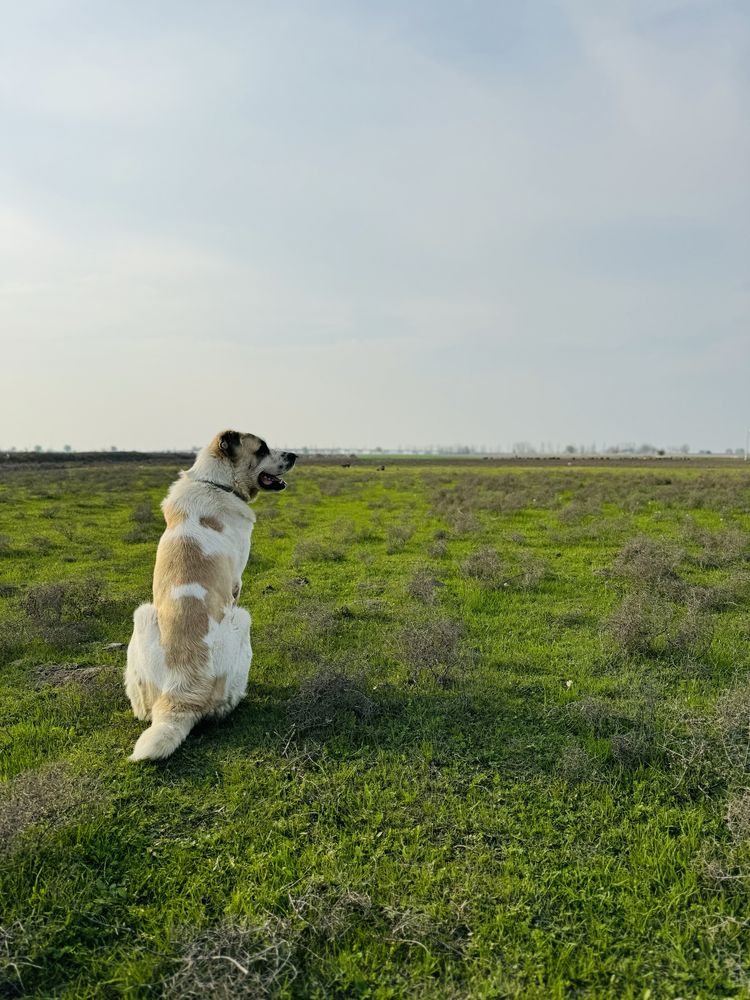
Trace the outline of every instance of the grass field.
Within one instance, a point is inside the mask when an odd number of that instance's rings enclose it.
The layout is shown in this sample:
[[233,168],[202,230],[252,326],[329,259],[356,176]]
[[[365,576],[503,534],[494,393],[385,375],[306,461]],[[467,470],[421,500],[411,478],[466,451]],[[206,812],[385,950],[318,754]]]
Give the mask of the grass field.
[[240,602],[252,611],[254,659],[248,697],[225,723],[200,725],[168,763],[136,767],[125,760],[143,726],[132,717],[121,684],[127,642],[133,608],[148,597],[156,543],[163,527],[157,505],[177,469],[149,466],[1,470],[0,477],[0,771],[0,995],[42,997],[705,998],[750,996],[750,546],[750,474],[743,468],[516,469],[422,464],[395,468],[302,466],[283,495],[259,497],[254,545]]

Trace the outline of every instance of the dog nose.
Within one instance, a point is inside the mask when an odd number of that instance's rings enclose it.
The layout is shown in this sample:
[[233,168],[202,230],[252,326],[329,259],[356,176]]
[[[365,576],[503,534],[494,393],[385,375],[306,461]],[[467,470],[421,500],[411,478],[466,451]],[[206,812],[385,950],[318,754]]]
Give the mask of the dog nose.
[[295,453],[289,452],[284,453],[285,458],[289,463],[290,469],[294,464],[298,456]]

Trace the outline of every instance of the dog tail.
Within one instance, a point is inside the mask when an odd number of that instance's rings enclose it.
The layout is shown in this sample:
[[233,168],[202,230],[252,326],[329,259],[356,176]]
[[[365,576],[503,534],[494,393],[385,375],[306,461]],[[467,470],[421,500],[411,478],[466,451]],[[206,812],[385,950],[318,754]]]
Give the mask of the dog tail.
[[138,739],[129,760],[133,761],[152,760],[161,760],[170,756],[182,743],[202,715],[174,703],[167,694],[162,694],[155,701],[152,707],[152,724]]

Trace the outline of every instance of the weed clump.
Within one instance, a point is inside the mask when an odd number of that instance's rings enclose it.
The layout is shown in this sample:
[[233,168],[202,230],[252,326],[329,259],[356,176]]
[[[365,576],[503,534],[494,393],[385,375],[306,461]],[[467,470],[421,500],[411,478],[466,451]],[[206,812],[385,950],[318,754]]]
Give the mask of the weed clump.
[[444,585],[427,569],[423,568],[417,571],[410,580],[407,588],[409,595],[426,604],[434,604],[436,600],[436,589]]
[[366,694],[363,676],[352,678],[338,670],[326,667],[302,681],[299,691],[287,705],[287,716],[298,732],[330,727],[354,717],[358,720],[368,720],[376,714],[377,708],[375,702]]
[[570,703],[565,706],[565,715],[575,729],[581,732],[589,732],[598,737],[608,736],[620,725],[622,718],[615,705],[602,699],[593,697],[588,697]]
[[73,775],[64,764],[52,763],[39,769],[24,772],[3,786],[0,792],[0,855],[11,850],[16,839],[28,829],[43,823],[55,827],[63,825],[84,803],[89,807],[103,794],[92,779]]
[[458,623],[448,619],[437,619],[417,624],[404,630],[401,635],[401,647],[402,655],[409,669],[411,682],[415,683],[424,672],[442,687],[449,687],[456,683],[464,665],[461,644],[463,636],[463,627]]
[[415,530],[413,526],[408,524],[390,524],[386,530],[386,550],[388,554],[395,554],[402,551],[414,535]]
[[307,561],[343,561],[345,557],[344,549],[339,546],[326,542],[311,539],[298,543],[291,558],[295,567]]
[[688,539],[698,546],[698,552],[692,556],[692,561],[702,569],[710,569],[726,567],[734,563],[746,562],[750,556],[750,536],[738,527],[729,527],[714,531],[695,526],[687,535]]
[[605,632],[621,655],[670,656],[678,660],[690,655],[698,655],[710,646],[713,634],[713,627],[710,619],[695,608],[689,608],[682,612],[673,604],[655,594],[647,592],[637,592],[625,596],[621,603],[615,608],[605,623]]
[[579,746],[571,746],[563,749],[560,755],[557,766],[557,772],[563,780],[572,785],[591,780],[596,776],[597,766],[595,759],[583,748]]
[[298,973],[292,962],[291,928],[288,923],[278,918],[274,918],[257,927],[241,921],[228,921],[190,936],[183,930],[178,946],[178,956],[175,971],[164,980],[161,996],[166,999],[178,997],[182,1000],[205,1000],[206,996],[218,1000],[234,1000],[241,997],[268,997],[277,995],[281,985],[294,979]]
[[680,593],[684,585],[676,569],[682,560],[683,553],[660,541],[644,535],[639,535],[629,540],[618,555],[612,567],[614,573],[629,580],[641,589],[647,588],[666,595],[675,595]]
[[130,516],[130,519],[137,524],[144,525],[151,525],[155,523],[156,519],[152,505],[147,499],[137,505]]
[[519,569],[516,578],[516,585],[525,590],[534,588],[549,576],[550,571],[548,562],[541,558],[535,556],[527,552],[522,552],[519,561]]
[[610,737],[610,747],[613,760],[623,768],[629,770],[633,770],[650,762],[654,756],[655,748],[654,733],[644,726],[638,728],[623,732],[615,733]]
[[96,636],[98,629],[98,616],[105,603],[103,585],[100,580],[92,577],[79,580],[58,582],[34,586],[26,593],[25,610],[31,633],[52,646],[64,646],[88,640]]
[[727,804],[726,815],[726,822],[734,841],[742,843],[750,840],[750,789],[746,788],[738,794],[730,798]]
[[492,546],[483,546],[472,553],[465,559],[462,565],[462,571],[465,576],[478,581],[484,585],[495,587],[502,586],[508,579],[510,575],[505,564]]

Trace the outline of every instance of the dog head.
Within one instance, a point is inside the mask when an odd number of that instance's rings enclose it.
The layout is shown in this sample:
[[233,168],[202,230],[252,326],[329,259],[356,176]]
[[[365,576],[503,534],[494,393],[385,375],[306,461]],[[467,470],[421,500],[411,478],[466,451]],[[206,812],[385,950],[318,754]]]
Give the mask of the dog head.
[[297,457],[294,453],[270,449],[265,441],[254,434],[227,430],[217,435],[211,447],[215,457],[227,464],[235,489],[249,500],[254,500],[260,491],[277,492],[285,489],[286,485],[282,475],[292,469]]

